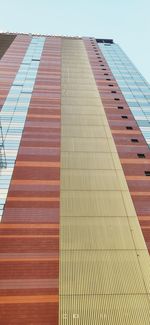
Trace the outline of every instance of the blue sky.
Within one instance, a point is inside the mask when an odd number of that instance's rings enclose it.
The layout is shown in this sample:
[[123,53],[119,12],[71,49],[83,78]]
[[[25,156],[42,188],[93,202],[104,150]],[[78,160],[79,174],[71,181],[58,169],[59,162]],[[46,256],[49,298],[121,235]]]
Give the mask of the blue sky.
[[150,0],[66,0],[27,0],[23,1],[19,0],[0,0],[0,10],[1,14],[0,25],[0,30],[4,31],[27,32],[66,35],[92,36],[102,38],[113,38],[116,43],[119,43],[122,48],[134,63],[146,79],[150,82],[150,26]]

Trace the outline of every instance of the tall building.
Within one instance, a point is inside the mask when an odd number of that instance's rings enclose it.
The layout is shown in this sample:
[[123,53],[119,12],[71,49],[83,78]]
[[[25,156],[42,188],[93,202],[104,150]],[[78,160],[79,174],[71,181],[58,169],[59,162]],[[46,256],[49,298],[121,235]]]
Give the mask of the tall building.
[[88,38],[5,33],[0,35],[0,137],[1,141],[0,152],[0,325],[7,325],[123,325],[150,325],[150,320],[150,217],[150,125],[150,86],[137,70],[117,44],[113,40]]

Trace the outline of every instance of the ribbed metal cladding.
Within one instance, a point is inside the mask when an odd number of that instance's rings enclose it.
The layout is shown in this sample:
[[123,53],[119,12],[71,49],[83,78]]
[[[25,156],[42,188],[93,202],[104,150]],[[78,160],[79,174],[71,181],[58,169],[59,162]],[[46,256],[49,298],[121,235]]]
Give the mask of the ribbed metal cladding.
[[64,39],[62,43],[61,115],[62,126],[61,135],[61,199],[60,214],[61,218],[60,267],[60,304],[59,325],[67,325],[79,324],[86,325],[112,324],[116,325],[128,324],[141,325],[150,323],[150,281],[149,277],[150,261],[137,218],[136,214],[114,143],[101,100],[98,93],[85,48],[82,40],[70,40]]
[[[17,155],[9,188],[2,220],[0,224],[0,325],[7,325],[11,324],[20,325],[45,325],[49,324],[58,325],[58,305],[59,299],[58,295],[59,271],[59,204],[60,160],[60,81],[61,59],[61,39],[53,37],[35,37],[20,35],[16,47],[19,51],[13,49],[13,54],[17,55],[15,68],[23,64],[20,78],[22,78],[21,93],[26,96],[24,101],[20,96],[17,102],[16,108],[8,132],[9,139],[7,152],[12,167],[12,158]],[[13,129],[15,134],[22,132],[19,151],[13,135]],[[22,124],[22,114],[19,121],[18,115],[25,111],[26,121]],[[4,171],[4,179],[8,179],[9,168]],[[20,81],[16,80],[14,87],[20,87]],[[26,56],[26,48],[32,45]],[[10,64],[15,65],[10,55]],[[0,180],[1,187],[5,181]],[[11,100],[7,105],[8,111]]]

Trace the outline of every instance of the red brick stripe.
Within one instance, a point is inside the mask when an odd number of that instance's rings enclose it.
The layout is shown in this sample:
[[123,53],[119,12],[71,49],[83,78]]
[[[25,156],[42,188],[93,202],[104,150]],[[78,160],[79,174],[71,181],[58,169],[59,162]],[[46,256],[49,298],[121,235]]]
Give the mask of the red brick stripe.
[[[59,191],[60,177],[60,106],[61,86],[60,82],[61,78],[61,38],[47,38],[44,47],[27,116],[23,132],[19,150],[10,186],[0,229],[0,280],[2,284],[0,291],[0,305],[3,305],[2,312],[0,306],[0,324],[9,324],[11,320],[15,320],[16,324],[42,324],[58,324],[59,260],[59,203],[60,195]],[[24,41],[26,46],[28,37],[22,36],[19,42]],[[17,66],[22,62],[16,58]]]

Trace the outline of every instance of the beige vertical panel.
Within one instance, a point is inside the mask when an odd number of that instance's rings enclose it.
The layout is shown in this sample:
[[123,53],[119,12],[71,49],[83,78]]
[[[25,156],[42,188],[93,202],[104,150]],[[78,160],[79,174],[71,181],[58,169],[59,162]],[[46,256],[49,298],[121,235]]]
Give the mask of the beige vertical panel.
[[118,250],[112,251],[105,250],[107,251],[85,250],[80,251],[63,251],[61,258],[62,258],[61,265],[61,277],[62,281],[60,290],[61,294],[69,295],[76,294],[131,294],[136,293],[138,294],[145,293],[145,287],[143,281],[142,276],[137,257],[136,253],[134,251]]
[[[90,118],[90,116],[94,114],[95,117],[100,116],[98,115],[104,116],[104,112],[102,108],[103,107],[99,107],[98,111],[96,106],[92,106],[88,105],[88,106],[75,105],[74,104],[70,106],[65,104],[66,105],[61,105],[62,111],[63,109],[62,119],[63,121],[63,116],[66,114],[77,115],[79,118],[82,115],[84,115],[85,118]],[[101,119],[100,122],[101,124]],[[105,118],[106,120],[106,117]]]
[[90,138],[90,137],[94,138],[98,137],[99,138],[105,138],[106,136],[106,134],[104,126],[100,126],[94,125],[94,126],[76,125],[63,125],[62,128],[62,136],[67,137],[71,137],[86,138]]
[[61,194],[61,216],[65,217],[74,216],[87,216],[91,217],[102,216],[114,216],[112,217],[119,216],[123,216],[121,217],[127,216],[126,210],[125,209],[123,200],[120,191],[95,191],[91,190],[87,191],[79,191],[71,190],[63,191],[62,189]]
[[121,172],[117,174],[118,173],[114,170],[110,170],[82,169],[64,169],[62,173],[62,179],[61,177],[62,185],[62,190],[91,190],[89,191],[96,190],[102,190],[106,191],[115,190],[127,190],[127,187],[126,182]]
[[82,40],[74,40],[64,39],[62,49],[62,76],[61,119],[62,123],[61,140],[61,209],[60,213],[61,221],[60,266],[60,314],[59,321],[60,325],[97,325],[102,324],[127,325],[150,325],[150,300],[149,296],[150,288],[149,274],[150,270],[150,261],[138,222],[136,214],[111,133],[88,60]]
[[[130,218],[128,219],[130,228],[132,234],[133,240],[137,249],[138,249],[146,250],[146,254],[147,252],[148,254],[146,244],[144,238],[142,234],[141,228],[139,224],[139,222],[137,218]],[[139,235],[140,233],[141,235],[141,236]]]
[[84,125],[88,126],[95,125],[102,126],[108,125],[108,123],[105,117],[103,116],[100,117],[102,118],[97,118],[97,116],[91,114],[86,116],[82,114],[64,114],[62,117],[62,125],[78,125],[84,126]]
[[147,290],[150,294],[150,260],[148,251],[142,251],[142,250],[137,252],[140,265],[143,275],[143,276]]
[[77,151],[82,153],[83,152],[102,152],[106,153],[107,152],[111,152],[110,148],[109,147],[109,143],[107,139],[105,138],[80,138],[62,137],[61,142],[61,150],[66,152]]
[[[75,217],[63,218],[61,233],[61,248],[64,250],[84,250],[88,249],[95,250],[101,250],[134,249],[134,245],[130,229],[128,223],[127,217],[114,217],[116,218],[108,217],[100,217],[102,218],[97,217],[93,218],[83,217]],[[132,222],[132,231],[134,231],[135,227]],[[124,232],[126,232],[126,236],[124,236]],[[138,248],[145,248],[144,246]],[[132,218],[134,220],[136,219]]]
[[80,295],[66,296],[61,297],[60,304],[60,316],[61,314],[60,323],[62,325],[72,325],[76,324],[85,325],[121,325],[149,325],[150,316],[149,309],[149,301],[145,295]]
[[113,170],[114,168],[114,162],[111,153],[84,152],[62,152],[61,157],[61,167],[67,169],[76,169],[99,170],[105,170],[105,169],[109,170]]

